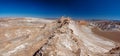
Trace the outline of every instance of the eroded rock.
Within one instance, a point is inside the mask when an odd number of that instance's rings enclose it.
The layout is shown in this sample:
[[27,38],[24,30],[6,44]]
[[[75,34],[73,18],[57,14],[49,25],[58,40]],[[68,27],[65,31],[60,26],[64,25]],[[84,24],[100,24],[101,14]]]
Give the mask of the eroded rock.
[[[120,55],[120,45],[119,43],[109,39],[105,38],[103,37],[105,36],[101,36],[94,33],[93,32],[91,28],[90,26],[89,28],[89,22],[85,21],[75,21],[71,19],[62,17],[61,19],[57,20],[38,19],[10,19],[12,20],[5,19],[1,19],[0,22],[2,22],[2,24],[0,24],[0,56],[114,56]],[[6,25],[8,26],[3,26]]]

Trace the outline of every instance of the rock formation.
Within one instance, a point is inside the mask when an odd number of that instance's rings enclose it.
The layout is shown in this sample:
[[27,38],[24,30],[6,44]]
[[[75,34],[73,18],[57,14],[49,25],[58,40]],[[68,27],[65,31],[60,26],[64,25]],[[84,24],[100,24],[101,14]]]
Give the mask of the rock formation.
[[23,18],[15,19],[0,19],[0,56],[120,56],[120,43],[110,39],[106,38],[103,36],[98,35],[94,32],[91,30],[95,27],[89,25],[90,23],[86,21],[75,21],[69,18],[66,18],[62,17],[62,18],[57,20],[39,19]]

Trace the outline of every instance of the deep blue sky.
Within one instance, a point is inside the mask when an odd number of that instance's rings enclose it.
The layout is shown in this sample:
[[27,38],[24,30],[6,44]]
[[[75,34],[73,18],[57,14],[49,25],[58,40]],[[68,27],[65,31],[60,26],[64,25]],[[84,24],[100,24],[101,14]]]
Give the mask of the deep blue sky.
[[120,19],[120,0],[0,0],[0,17],[10,16],[17,17],[15,16],[30,17],[39,17],[48,18],[64,16],[69,16],[75,18],[101,18]]

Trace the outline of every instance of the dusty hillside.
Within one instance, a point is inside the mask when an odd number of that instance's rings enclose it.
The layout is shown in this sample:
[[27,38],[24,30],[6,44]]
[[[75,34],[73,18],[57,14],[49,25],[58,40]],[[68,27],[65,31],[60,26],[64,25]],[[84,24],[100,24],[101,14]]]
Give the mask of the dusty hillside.
[[[88,21],[75,21],[69,18],[63,18],[56,20],[38,19],[30,19],[20,18],[18,19],[0,19],[0,56],[119,56],[120,54],[120,46],[119,42],[117,42],[111,39],[109,39],[109,35],[106,39],[106,36],[103,36],[98,34],[92,30],[94,26],[90,26]],[[112,38],[111,36],[110,38]],[[113,38],[114,40],[114,37]]]

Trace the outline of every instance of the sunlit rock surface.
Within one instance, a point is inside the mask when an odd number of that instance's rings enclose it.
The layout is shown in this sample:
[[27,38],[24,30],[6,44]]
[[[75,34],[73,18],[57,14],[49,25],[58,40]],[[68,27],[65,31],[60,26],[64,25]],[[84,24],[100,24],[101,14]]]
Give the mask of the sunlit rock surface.
[[[120,54],[120,43],[119,41],[114,39],[114,37],[118,39],[120,39],[120,36],[115,37],[117,36],[113,34],[112,36],[113,37],[107,35],[110,35],[112,34],[108,32],[110,34],[103,36],[105,35],[100,33],[102,32],[103,33],[107,33],[98,29],[100,28],[95,28],[98,26],[96,26],[91,22],[86,21],[82,20],[78,21],[75,21],[69,18],[64,18],[62,17],[61,19],[51,20],[46,19],[28,18],[13,18],[15,19],[10,18],[4,19],[0,19],[0,56],[119,56]],[[119,35],[120,33],[118,30],[116,34],[118,34]]]

